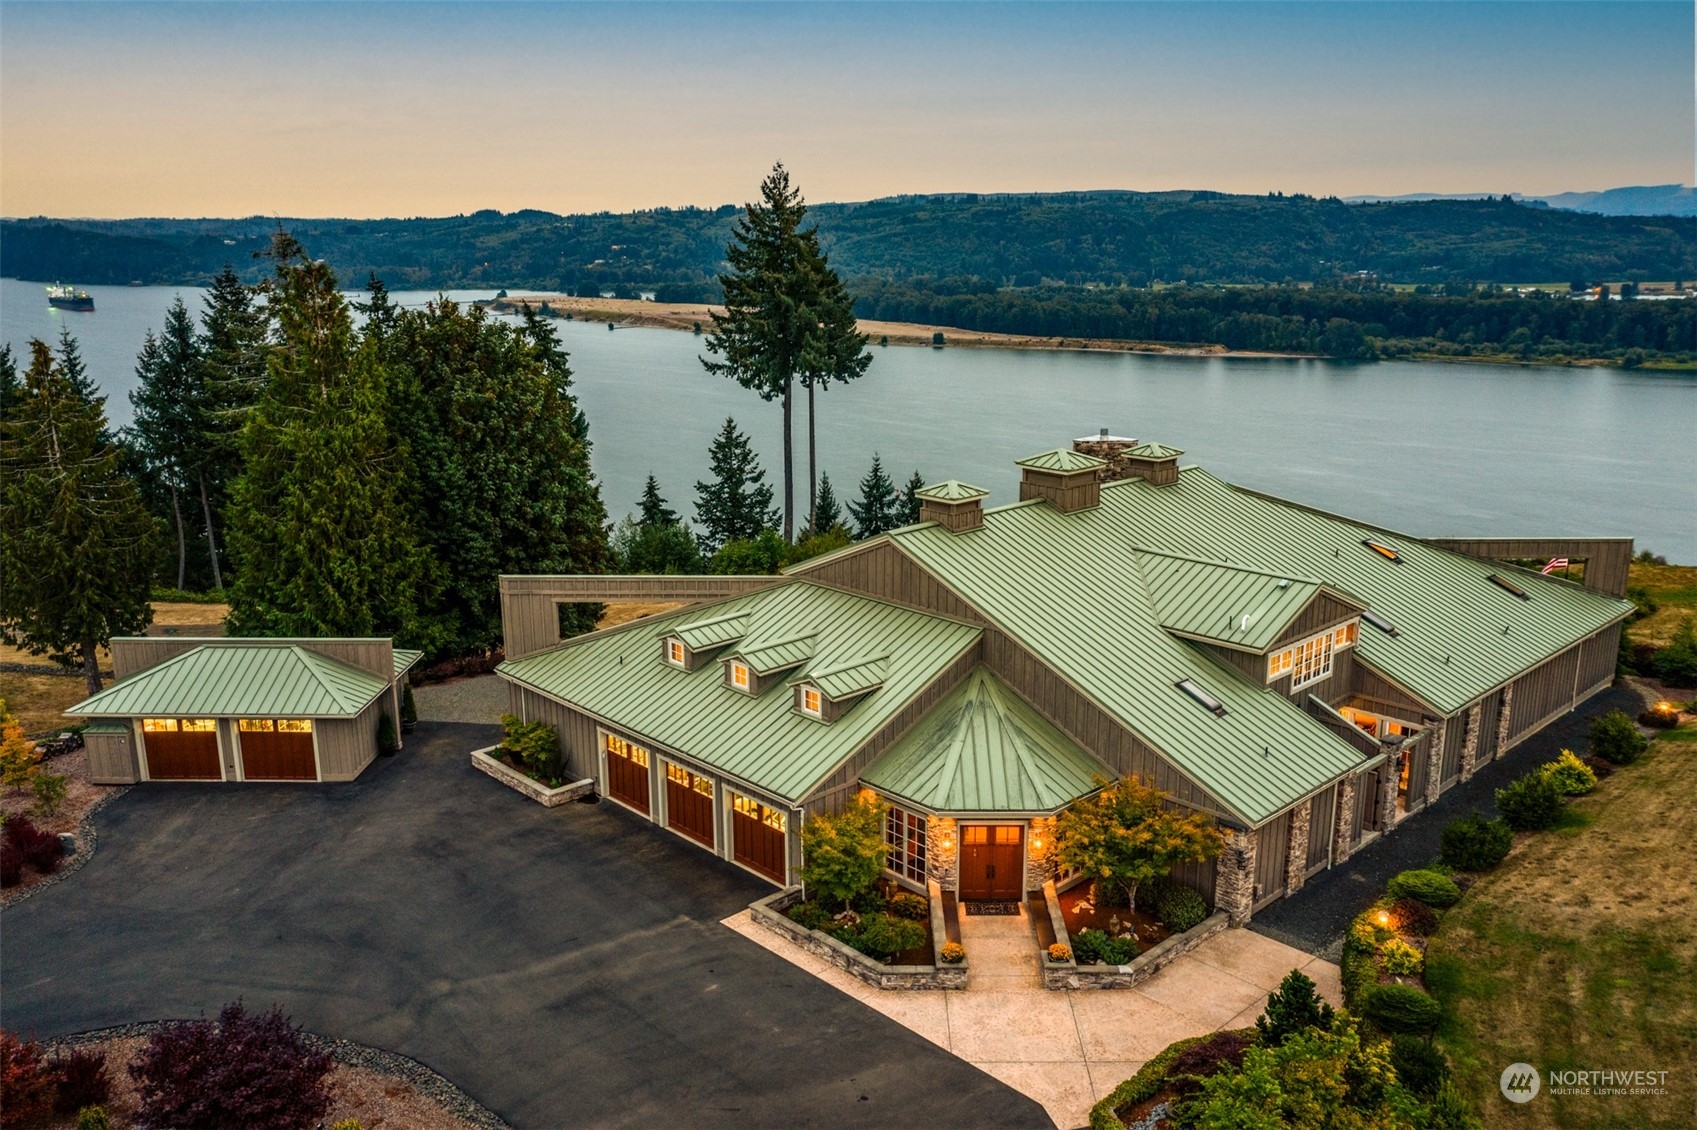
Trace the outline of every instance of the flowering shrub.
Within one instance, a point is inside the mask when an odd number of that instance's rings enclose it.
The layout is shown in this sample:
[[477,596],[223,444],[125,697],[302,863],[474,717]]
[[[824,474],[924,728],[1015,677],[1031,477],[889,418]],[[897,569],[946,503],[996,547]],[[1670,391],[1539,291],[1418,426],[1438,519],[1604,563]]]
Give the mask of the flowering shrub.
[[949,942],[942,947],[940,956],[943,962],[950,964],[959,964],[965,960],[966,953],[961,943]]
[[156,1031],[128,1071],[140,1090],[139,1122],[156,1126],[239,1126],[252,1130],[298,1130],[323,1118],[332,1103],[324,1081],[334,1065],[329,1054],[312,1050],[279,1009],[249,1016],[239,1000],[224,1007],[216,1022],[205,1019],[172,1023]]
[[1050,960],[1057,962],[1065,962],[1072,959],[1072,951],[1067,945],[1057,942],[1048,946],[1047,953]]

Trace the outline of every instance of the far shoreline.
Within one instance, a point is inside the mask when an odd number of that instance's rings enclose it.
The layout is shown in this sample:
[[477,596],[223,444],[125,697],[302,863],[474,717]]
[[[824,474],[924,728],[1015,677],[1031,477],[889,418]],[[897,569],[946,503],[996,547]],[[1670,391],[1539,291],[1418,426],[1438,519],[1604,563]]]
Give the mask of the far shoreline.
[[[1142,354],[1153,356],[1248,359],[1339,360],[1321,354],[1233,350],[1225,346],[1073,337],[1048,337],[969,330],[951,326],[858,319],[859,329],[875,344],[937,348],[933,335],[943,333],[945,348],[960,348]],[[724,308],[704,303],[666,303],[639,299],[595,298],[543,293],[528,293],[477,302],[497,312],[514,313],[522,306],[542,307],[545,303],[552,312],[569,315],[575,320],[625,326],[669,329],[687,332],[708,331],[713,313],[723,313]],[[1532,360],[1500,355],[1459,357],[1426,353],[1381,360],[1513,365],[1522,367],[1623,368],[1618,362],[1602,359]],[[1691,372],[1691,366],[1645,364],[1640,371]]]

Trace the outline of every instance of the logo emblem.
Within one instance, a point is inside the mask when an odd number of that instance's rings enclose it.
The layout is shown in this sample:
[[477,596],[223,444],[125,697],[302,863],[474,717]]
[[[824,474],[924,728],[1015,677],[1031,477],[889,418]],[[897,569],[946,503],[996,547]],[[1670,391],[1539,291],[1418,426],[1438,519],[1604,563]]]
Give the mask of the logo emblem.
[[1528,1064],[1517,1062],[1506,1067],[1501,1075],[1499,1083],[1501,1092],[1510,1102],[1525,1103],[1536,1097],[1541,1088],[1541,1081],[1535,1068]]

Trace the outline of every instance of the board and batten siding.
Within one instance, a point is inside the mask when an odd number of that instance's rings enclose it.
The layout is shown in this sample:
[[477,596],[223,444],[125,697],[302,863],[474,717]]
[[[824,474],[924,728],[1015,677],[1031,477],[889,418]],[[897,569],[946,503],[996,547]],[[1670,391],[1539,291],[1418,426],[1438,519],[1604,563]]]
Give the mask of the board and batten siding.
[[622,600],[666,601],[686,604],[730,598],[788,582],[784,576],[688,576],[654,575],[609,576],[591,575],[535,576],[502,575],[499,580],[505,658],[516,659],[548,649],[561,642],[558,606],[568,603],[599,603]]
[[[817,565],[801,564],[789,574],[908,606],[982,624],[989,622],[965,601],[889,540],[881,540],[861,549],[823,559]],[[954,536],[972,536],[969,532]]]
[[137,757],[137,745],[132,727],[128,721],[102,720],[100,724],[85,733],[84,740],[88,758],[90,780],[96,784],[130,784],[139,780],[139,767]]
[[1442,724],[1444,729],[1444,750],[1440,781],[1440,790],[1447,790],[1459,779],[1462,750],[1466,735],[1467,716],[1464,710],[1444,720]]
[[518,684],[509,682],[509,712],[525,721],[542,721],[553,727],[566,776],[571,779],[599,778],[599,741],[597,729],[600,724],[592,717]]
[[304,649],[378,676],[387,682],[394,678],[393,643],[388,639],[336,639],[225,637],[150,637],[115,637],[110,644],[115,682],[152,668],[184,653],[203,647],[267,645],[282,646],[297,645]]
[[1633,546],[1631,538],[1427,538],[1426,543],[1451,551],[1491,561],[1526,560],[1546,560],[1558,557],[1586,560],[1582,584],[1585,588],[1619,597],[1625,595]]
[[1197,890],[1202,895],[1210,913],[1215,909],[1215,884],[1217,872],[1217,860],[1211,860],[1179,864],[1170,871],[1173,878]]
[[1331,861],[1337,794],[1337,785],[1332,785],[1314,797],[1312,803],[1306,864],[1307,873],[1312,874],[1329,866]]
[[388,709],[389,695],[387,691],[376,698],[351,719],[322,719],[314,722],[321,781],[345,781],[353,779],[377,757],[376,736],[380,718]]
[[1283,895],[1286,887],[1286,876],[1290,826],[1292,814],[1287,812],[1256,828],[1255,885],[1253,895],[1253,909],[1258,910]]
[[1372,668],[1368,662],[1358,660],[1353,665],[1352,705],[1358,705],[1375,713],[1385,714],[1410,721],[1421,721],[1441,716],[1441,712],[1404,691]]
[[1276,651],[1348,622],[1360,615],[1360,608],[1322,592],[1315,595],[1298,613],[1269,647],[1268,651]]
[[1067,735],[1120,776],[1133,775],[1164,792],[1183,805],[1233,820],[1231,813],[1130,730],[1015,641],[992,627],[984,632],[984,661],[987,668]]

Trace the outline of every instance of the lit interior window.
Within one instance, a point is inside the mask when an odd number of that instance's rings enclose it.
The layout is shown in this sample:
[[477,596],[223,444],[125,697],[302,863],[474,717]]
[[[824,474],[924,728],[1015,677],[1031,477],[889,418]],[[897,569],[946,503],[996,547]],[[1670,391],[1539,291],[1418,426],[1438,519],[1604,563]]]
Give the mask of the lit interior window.
[[822,705],[821,694],[816,688],[805,686],[801,690],[801,702],[803,712],[818,718],[822,713]]
[[143,732],[176,732],[178,727],[176,719],[162,718],[144,718],[142,725]]
[[605,735],[607,752],[625,759],[638,766],[646,768],[649,764],[650,753],[646,748],[612,734]]
[[184,732],[198,732],[202,733],[215,732],[217,728],[216,719],[206,718],[204,719],[183,719],[179,720],[180,729]]
[[1499,574],[1490,574],[1486,579],[1521,600],[1528,601],[1532,599],[1529,593]]
[[667,655],[668,661],[677,666],[684,666],[686,661],[685,647],[681,641],[670,638],[667,642]]
[[312,729],[312,721],[308,719],[279,719],[276,724],[278,732],[310,733]]
[[1363,539],[1362,544],[1387,560],[1397,563],[1401,563],[1403,559],[1394,547],[1369,539]]
[[1295,652],[1288,648],[1278,652],[1270,654],[1268,658],[1268,680],[1276,678],[1291,670]]
[[1174,686],[1180,690],[1212,713],[1218,717],[1224,717],[1227,712],[1223,704],[1193,680],[1187,679],[1180,679]]
[[1390,636],[1394,637],[1400,634],[1398,629],[1387,619],[1371,611],[1366,611],[1361,614],[1361,619],[1378,630]]
[[733,662],[731,666],[731,680],[734,687],[743,690],[748,690],[750,683],[750,670],[745,664]]
[[1347,624],[1337,627],[1333,633],[1333,644],[1335,648],[1348,646],[1356,642],[1358,629],[1357,621],[1352,621]]
[[238,728],[243,732],[274,732],[276,728],[274,720],[270,719],[241,719],[238,724]]

